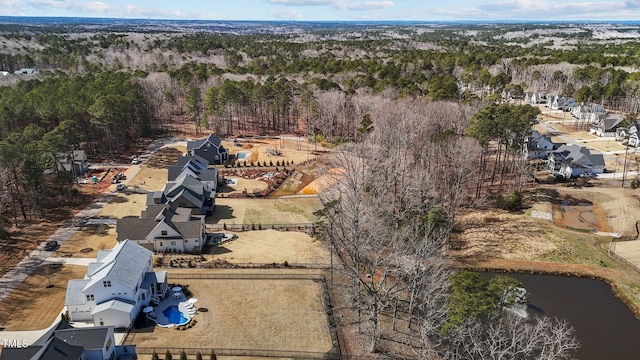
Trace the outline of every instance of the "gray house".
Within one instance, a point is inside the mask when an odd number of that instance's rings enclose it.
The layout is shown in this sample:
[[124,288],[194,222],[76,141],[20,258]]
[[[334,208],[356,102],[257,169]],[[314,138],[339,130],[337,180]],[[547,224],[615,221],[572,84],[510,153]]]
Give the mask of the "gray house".
[[212,134],[207,137],[202,139],[187,142],[187,155],[191,156],[196,155],[206,159],[211,164],[221,164],[229,159],[228,151],[221,144],[221,139]]
[[122,346],[117,346],[114,335],[114,329],[110,327],[73,328],[68,322],[61,321],[46,332],[32,344],[26,347],[18,346],[4,347],[0,355],[0,360],[89,360],[133,360],[137,359],[136,345]]
[[86,154],[84,150],[75,150],[71,152],[65,152],[57,153],[54,159],[56,163],[57,168],[61,171],[65,171],[72,175],[78,176],[83,174],[88,171],[89,167],[89,163]]
[[599,153],[592,153],[588,148],[571,144],[573,145],[563,145],[549,154],[548,159],[548,170],[555,176],[561,176],[565,178],[573,178],[583,176],[590,176],[604,173],[605,168],[605,164],[603,155]]
[[203,185],[205,190],[211,192],[211,196],[214,197],[218,186],[218,182],[220,181],[217,168],[208,168],[208,162],[204,159],[198,156],[189,157],[188,156],[178,158],[178,165],[172,166],[168,168],[168,182],[175,182],[183,175],[187,175],[200,180]]
[[171,204],[175,208],[181,207],[184,208],[192,208],[195,215],[206,214],[213,210],[215,192],[207,191],[204,185],[201,181],[194,177],[186,174],[182,174],[174,181],[170,181],[165,184],[165,190],[148,193],[146,206],[153,205]]
[[204,215],[192,215],[192,209],[186,208],[174,208],[166,205],[149,205],[139,218],[126,218],[118,219],[116,228],[118,241],[131,240],[152,251],[199,252],[205,244],[206,236]]

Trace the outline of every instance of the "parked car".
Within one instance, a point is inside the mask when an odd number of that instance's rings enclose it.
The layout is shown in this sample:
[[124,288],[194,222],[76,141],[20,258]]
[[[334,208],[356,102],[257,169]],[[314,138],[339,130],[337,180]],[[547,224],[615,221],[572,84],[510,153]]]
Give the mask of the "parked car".
[[54,250],[59,246],[57,241],[47,241],[44,247],[44,248],[46,251],[50,251]]
[[119,180],[118,176],[114,175],[111,179],[111,183],[114,184],[118,183],[119,181]]
[[131,164],[140,164],[141,162],[139,158],[138,157],[134,157],[131,161]]
[[118,185],[117,183],[116,190],[121,191],[125,189],[126,188],[125,184],[119,183]]

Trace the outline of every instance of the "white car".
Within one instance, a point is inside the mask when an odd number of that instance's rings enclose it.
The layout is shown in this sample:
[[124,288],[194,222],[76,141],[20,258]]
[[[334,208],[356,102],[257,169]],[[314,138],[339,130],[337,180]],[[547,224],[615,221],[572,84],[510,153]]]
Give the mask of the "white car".
[[118,185],[117,183],[116,190],[120,191],[125,189],[126,188],[125,184],[119,183]]
[[141,162],[139,158],[138,157],[134,157],[131,161],[131,164],[140,164]]

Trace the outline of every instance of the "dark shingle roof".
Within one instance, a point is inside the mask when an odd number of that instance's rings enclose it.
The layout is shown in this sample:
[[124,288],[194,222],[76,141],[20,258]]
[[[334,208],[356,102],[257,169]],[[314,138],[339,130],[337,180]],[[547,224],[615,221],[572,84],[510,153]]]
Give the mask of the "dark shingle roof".
[[74,328],[56,331],[54,335],[57,338],[69,344],[82,347],[86,350],[94,350],[103,348],[105,344],[109,331],[109,327],[88,327],[86,328]]

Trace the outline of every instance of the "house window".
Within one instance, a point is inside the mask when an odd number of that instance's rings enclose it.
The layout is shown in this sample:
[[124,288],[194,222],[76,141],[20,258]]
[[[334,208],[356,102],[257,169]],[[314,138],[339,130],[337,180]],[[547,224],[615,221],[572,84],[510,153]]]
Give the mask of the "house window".
[[95,300],[94,295],[86,295],[87,302],[88,301],[93,301]]
[[109,339],[105,345],[105,351],[108,351],[109,347],[110,348],[112,344],[112,340],[110,337]]
[[146,296],[143,292],[142,295],[142,300],[146,300]]
[[171,246],[176,246],[176,241],[171,241]]
[[195,239],[195,242],[198,243],[200,241],[197,239]]
[[159,246],[162,247],[163,245],[163,243],[161,242],[159,242]]
[[162,236],[166,236],[167,235],[167,231],[166,230],[162,230],[161,233]]
[[185,240],[185,243],[188,243],[188,240]]
[[111,287],[111,281],[103,281],[103,287]]

